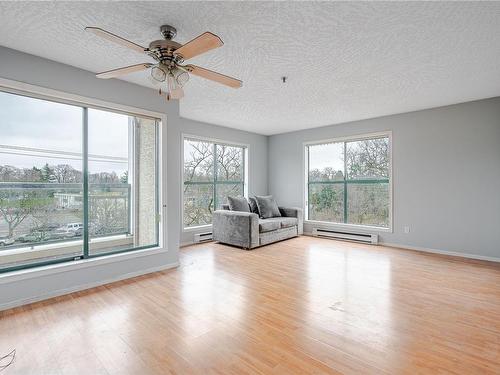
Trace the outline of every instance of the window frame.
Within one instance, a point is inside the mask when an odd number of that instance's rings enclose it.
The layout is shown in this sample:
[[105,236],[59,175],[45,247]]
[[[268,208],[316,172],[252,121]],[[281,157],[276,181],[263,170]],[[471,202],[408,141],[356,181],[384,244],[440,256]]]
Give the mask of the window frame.
[[[186,140],[193,140],[211,143],[218,145],[231,146],[243,148],[243,169],[244,167],[243,175],[244,179],[243,184],[243,196],[248,198],[249,165],[249,161],[250,145],[243,143],[224,140],[215,138],[207,137],[186,133],[181,133],[181,155],[180,180],[181,182],[180,195],[181,223],[182,233],[191,232],[195,232],[201,229],[208,229],[212,227],[212,224],[208,224],[186,227],[184,225],[184,166],[185,162],[184,157],[184,145]],[[214,181],[213,186],[215,187],[216,183]]]
[[[74,257],[67,257],[51,260],[46,260],[0,269],[0,274],[16,271],[60,264],[66,265],[78,262],[124,254],[132,254],[136,252],[152,251],[153,252],[166,250],[167,243],[166,214],[167,191],[166,174],[162,171],[166,163],[166,155],[167,117],[165,113],[156,112],[140,108],[106,101],[89,97],[73,94],[0,77],[0,91],[11,94],[57,103],[80,107],[82,111],[82,128],[89,108],[131,116],[135,116],[155,120],[156,124],[156,178],[157,182],[156,201],[158,219],[157,226],[157,244],[117,250],[95,254],[88,253],[84,257],[85,241],[85,236],[80,240],[74,242],[75,246],[82,242],[82,256]],[[82,158],[85,158],[86,150],[82,149]],[[83,171],[85,176],[85,163],[83,163]],[[68,242],[60,242],[59,245],[63,245]]]
[[[303,142],[303,163],[302,167],[304,173],[303,177],[302,206],[304,210],[304,224],[320,226],[329,229],[354,229],[366,232],[382,232],[393,233],[393,155],[392,151],[393,147],[393,143],[392,130],[378,132],[358,134],[354,135]],[[329,143],[340,143],[366,140],[378,138],[382,138],[387,137],[389,141],[389,222],[388,227],[343,223],[338,223],[326,221],[312,220],[309,219],[308,201],[309,183],[309,162],[308,147],[311,146]]]

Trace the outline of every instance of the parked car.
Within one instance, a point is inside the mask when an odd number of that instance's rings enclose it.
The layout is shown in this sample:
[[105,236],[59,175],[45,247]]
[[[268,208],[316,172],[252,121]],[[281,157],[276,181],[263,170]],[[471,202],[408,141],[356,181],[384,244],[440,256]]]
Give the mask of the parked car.
[[69,223],[60,227],[58,230],[63,230],[71,232],[74,232],[83,231],[83,223]]
[[12,244],[16,241],[14,239],[6,236],[2,237],[0,237],[0,247],[7,246]]
[[24,234],[17,237],[17,241],[25,243],[30,242],[38,242],[47,241],[51,239],[52,239],[52,235],[50,233],[42,231],[34,231],[28,234]]
[[62,226],[53,232],[53,236],[58,239],[70,238],[75,237],[82,236],[83,230],[83,224],[81,223],[70,223]]
[[78,231],[68,230],[64,228],[60,228],[52,232],[52,239],[65,239],[74,237],[78,235],[77,232]]

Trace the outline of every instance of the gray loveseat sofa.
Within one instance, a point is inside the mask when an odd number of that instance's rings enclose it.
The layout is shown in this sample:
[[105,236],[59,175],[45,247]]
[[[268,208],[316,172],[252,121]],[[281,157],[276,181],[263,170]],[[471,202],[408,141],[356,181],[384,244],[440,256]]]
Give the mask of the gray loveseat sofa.
[[303,210],[299,208],[291,208],[279,207],[281,217],[275,217],[263,219],[259,217],[258,213],[252,212],[231,211],[228,205],[223,205],[223,209],[214,212],[212,226],[213,240],[223,243],[249,249],[294,237],[303,234]]

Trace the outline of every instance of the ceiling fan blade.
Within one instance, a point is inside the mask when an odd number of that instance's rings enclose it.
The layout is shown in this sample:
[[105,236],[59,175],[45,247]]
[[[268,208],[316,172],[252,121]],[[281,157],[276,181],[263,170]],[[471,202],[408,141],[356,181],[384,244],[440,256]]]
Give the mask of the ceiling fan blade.
[[135,43],[116,35],[112,33],[97,27],[86,27],[85,30],[93,33],[98,36],[118,44],[142,53],[147,49]]
[[177,100],[178,100],[184,97],[184,93],[183,89],[179,87],[179,88],[174,89],[169,93],[167,95],[167,100],[172,100],[170,99]]
[[200,77],[220,83],[233,88],[238,88],[242,87],[243,83],[242,81],[210,70],[198,66],[192,65],[188,65],[184,68],[192,74]]
[[222,40],[216,35],[210,32],[205,32],[192,40],[188,42],[181,47],[174,51],[174,54],[181,56],[185,60],[189,59],[196,56],[204,53],[212,49],[217,48],[222,46],[223,44]]
[[96,78],[107,79],[112,78],[131,73],[147,69],[153,66],[155,64],[147,63],[140,63],[142,64],[137,64],[129,66],[111,70],[104,72],[103,72],[96,74]]

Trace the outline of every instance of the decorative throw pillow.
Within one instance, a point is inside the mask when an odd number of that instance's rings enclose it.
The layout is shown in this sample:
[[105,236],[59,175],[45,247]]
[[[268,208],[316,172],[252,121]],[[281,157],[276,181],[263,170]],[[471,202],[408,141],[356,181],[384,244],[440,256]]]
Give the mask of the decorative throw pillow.
[[252,197],[251,197],[247,200],[249,201],[250,211],[253,213],[255,213],[260,216],[259,210],[258,208],[256,199]]
[[271,195],[269,196],[255,196],[260,215],[260,217],[264,219],[274,217],[282,217],[280,212],[278,206],[276,202]]
[[230,210],[233,211],[250,212],[250,209],[249,204],[246,198],[242,197],[232,197],[228,196],[227,198]]

